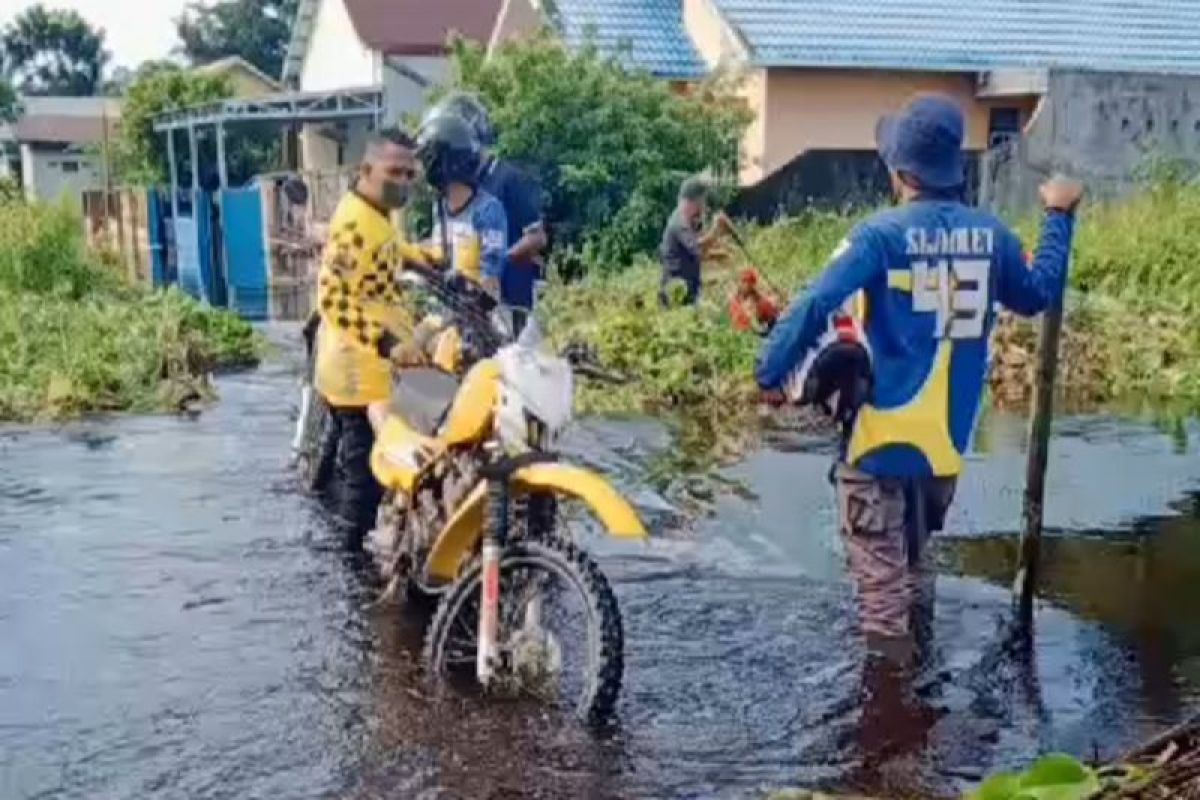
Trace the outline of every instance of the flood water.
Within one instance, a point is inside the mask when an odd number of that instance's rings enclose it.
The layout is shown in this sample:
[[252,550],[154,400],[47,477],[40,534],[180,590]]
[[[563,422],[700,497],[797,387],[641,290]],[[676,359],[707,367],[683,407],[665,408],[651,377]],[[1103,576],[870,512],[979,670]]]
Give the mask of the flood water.
[[1053,444],[1048,510],[1047,601],[1040,607],[1033,657],[1022,658],[1003,646],[1023,472],[1021,420],[991,418],[962,483],[947,535],[939,543],[936,611],[924,670],[907,692],[891,691],[864,672],[821,448],[786,433],[726,473],[751,491],[722,494],[706,519],[684,520],[638,479],[648,457],[670,442],[653,421],[585,421],[571,444],[603,465],[641,505],[656,534],[648,545],[588,540],[615,587],[626,622],[627,667],[618,728],[592,736],[567,719],[466,699],[431,700],[420,675],[420,623],[366,607],[372,595],[312,503],[294,492],[285,465],[296,364],[286,353],[255,372],[221,379],[221,403],[197,418],[130,417],[84,422],[58,429],[0,428],[0,798],[760,798],[772,787],[803,785],[950,796],[981,775],[1052,749],[1107,756],[1189,713],[1200,686],[1200,458],[1182,437],[1139,424],[1097,418],[1064,420]]

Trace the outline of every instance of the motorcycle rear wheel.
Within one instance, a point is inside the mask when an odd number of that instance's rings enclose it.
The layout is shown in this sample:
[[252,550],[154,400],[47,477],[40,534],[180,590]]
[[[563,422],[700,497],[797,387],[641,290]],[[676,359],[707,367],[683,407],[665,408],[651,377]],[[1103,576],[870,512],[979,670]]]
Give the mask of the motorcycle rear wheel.
[[311,494],[317,494],[325,489],[334,468],[337,444],[332,431],[332,418],[329,407],[320,394],[314,391],[306,417],[303,421],[301,445],[296,457],[296,465],[300,478],[302,490]]
[[[517,541],[506,546],[500,560],[500,640],[502,653],[520,638],[512,614],[521,612],[520,595],[533,582],[548,583],[580,598],[587,630],[583,632],[586,654],[582,674],[574,677],[580,683],[572,698],[562,697],[563,704],[588,723],[601,724],[613,715],[623,676],[623,628],[617,601],[606,578],[588,555],[570,543],[557,539]],[[471,562],[443,596],[425,637],[425,662],[432,673],[440,679],[465,674],[476,687],[475,664],[482,567],[478,557]],[[506,653],[514,663],[519,659],[510,652]]]

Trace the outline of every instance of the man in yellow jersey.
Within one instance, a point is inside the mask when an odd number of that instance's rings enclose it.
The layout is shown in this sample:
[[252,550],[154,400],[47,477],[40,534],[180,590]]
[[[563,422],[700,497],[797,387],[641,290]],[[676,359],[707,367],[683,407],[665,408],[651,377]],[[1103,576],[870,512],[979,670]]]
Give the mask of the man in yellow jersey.
[[368,144],[353,187],[341,200],[330,223],[329,234],[319,270],[317,300],[321,322],[317,338],[315,387],[331,408],[334,432],[338,440],[337,479],[332,493],[338,512],[348,527],[348,544],[357,549],[374,523],[381,490],[368,465],[374,436],[367,412],[369,404],[390,399],[391,367],[416,364],[422,361],[422,346],[414,340],[414,322],[400,303],[401,298],[395,275],[405,260],[423,262],[421,250],[403,240],[390,219],[391,212],[407,204],[416,175],[415,142],[400,130],[379,132]]

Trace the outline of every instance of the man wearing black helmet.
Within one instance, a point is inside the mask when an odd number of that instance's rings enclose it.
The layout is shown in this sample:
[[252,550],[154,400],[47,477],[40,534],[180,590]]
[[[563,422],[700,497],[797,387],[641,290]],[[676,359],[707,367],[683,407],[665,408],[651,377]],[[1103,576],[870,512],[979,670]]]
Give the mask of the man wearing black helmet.
[[470,125],[458,115],[442,114],[427,119],[419,132],[417,154],[424,169],[426,179],[437,193],[434,210],[433,246],[452,270],[477,283],[494,296],[499,296],[506,264],[507,242],[507,219],[503,207],[497,199],[478,185],[483,156],[478,140]]
[[462,92],[452,92],[432,108],[426,118],[426,122],[438,115],[453,114],[461,117],[472,127],[481,146],[484,156],[479,181],[482,188],[500,201],[506,213],[508,248],[501,288],[501,301],[513,310],[514,330],[519,333],[535,300],[534,286],[541,272],[541,259],[548,242],[540,210],[540,189],[530,176],[511,162],[497,157],[490,151],[496,142],[496,134],[486,108],[476,96]]

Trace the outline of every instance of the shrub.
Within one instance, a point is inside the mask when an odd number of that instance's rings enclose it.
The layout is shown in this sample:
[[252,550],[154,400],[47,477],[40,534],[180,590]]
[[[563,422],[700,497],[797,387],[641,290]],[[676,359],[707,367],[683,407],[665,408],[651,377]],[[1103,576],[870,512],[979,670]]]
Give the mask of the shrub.
[[634,255],[654,248],[683,177],[709,170],[718,180],[735,174],[740,137],[750,117],[720,80],[687,94],[673,91],[668,84],[641,72],[631,72],[593,47],[569,50],[547,32],[530,40],[506,44],[488,58],[482,46],[460,40],[452,45],[453,84],[479,93],[488,105],[499,132],[498,152],[524,164],[539,178],[545,197],[545,214],[552,227],[556,250],[571,271],[586,265],[608,271],[628,264]]
[[254,362],[258,354],[258,341],[250,325],[228,312],[205,307],[177,291],[151,292],[124,284],[118,275],[93,261],[82,244],[82,222],[69,206],[9,202],[0,203],[0,419],[57,418],[90,411],[171,409],[212,394],[206,378],[216,366]]

